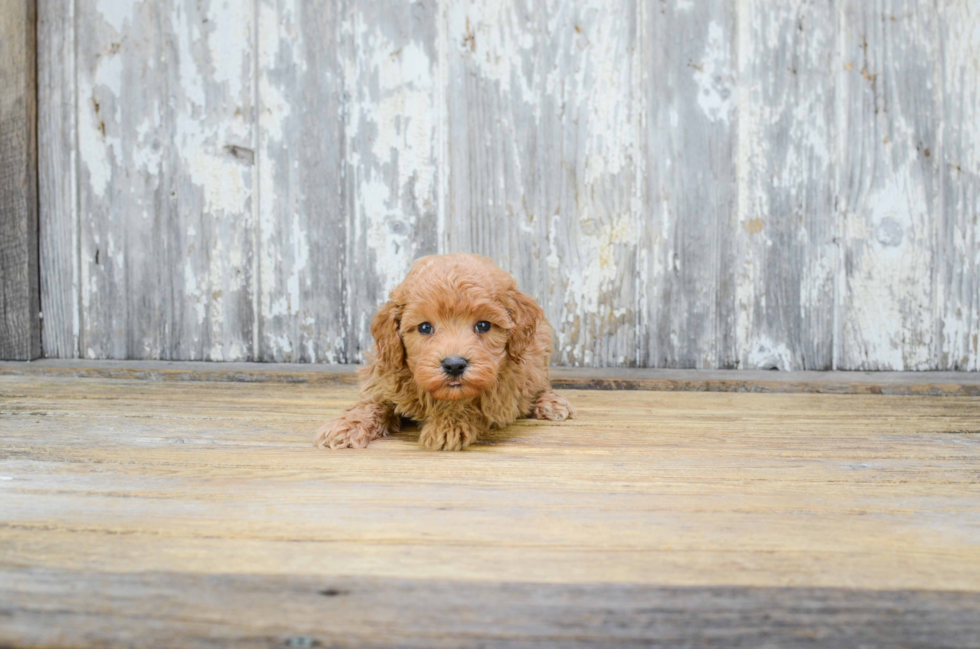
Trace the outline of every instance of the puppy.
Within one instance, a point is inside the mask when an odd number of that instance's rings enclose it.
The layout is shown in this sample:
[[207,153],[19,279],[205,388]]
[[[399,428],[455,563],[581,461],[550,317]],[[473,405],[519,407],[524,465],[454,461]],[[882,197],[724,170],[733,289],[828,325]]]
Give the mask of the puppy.
[[475,255],[453,254],[417,259],[404,281],[391,292],[389,301],[378,310],[370,328],[375,341],[368,364],[360,370],[361,394],[358,403],[316,431],[315,445],[320,448],[364,448],[373,440],[399,430],[402,416],[421,424],[420,446],[433,450],[463,450],[492,428],[504,427],[523,417],[560,421],[573,416],[569,402],[551,389],[548,366],[552,350],[552,332],[541,307],[529,296],[519,291],[513,278],[489,259]]

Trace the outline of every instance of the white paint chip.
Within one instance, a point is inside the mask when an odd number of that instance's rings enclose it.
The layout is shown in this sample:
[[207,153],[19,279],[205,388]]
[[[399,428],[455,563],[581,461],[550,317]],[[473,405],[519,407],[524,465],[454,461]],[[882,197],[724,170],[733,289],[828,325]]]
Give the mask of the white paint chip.
[[735,102],[734,80],[731,56],[730,37],[718,22],[711,21],[708,26],[708,33],[704,52],[701,61],[695,66],[694,79],[698,88],[698,105],[710,121],[730,122]]

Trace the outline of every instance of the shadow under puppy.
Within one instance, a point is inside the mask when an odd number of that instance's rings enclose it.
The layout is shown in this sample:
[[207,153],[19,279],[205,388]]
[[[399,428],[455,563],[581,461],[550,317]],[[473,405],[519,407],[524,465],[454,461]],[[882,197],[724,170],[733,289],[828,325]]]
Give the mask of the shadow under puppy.
[[380,308],[370,325],[375,344],[366,366],[360,369],[361,395],[357,403],[317,431],[315,442],[318,448],[365,448],[370,441],[399,430],[402,416],[421,424],[420,445],[430,450],[462,450],[492,428],[504,427],[523,417],[560,421],[572,416],[573,411],[567,400],[552,390],[547,372],[552,349],[552,331],[541,307],[529,296],[519,291],[513,278],[489,259],[475,255],[453,254],[417,259],[403,282],[391,292],[389,301]]

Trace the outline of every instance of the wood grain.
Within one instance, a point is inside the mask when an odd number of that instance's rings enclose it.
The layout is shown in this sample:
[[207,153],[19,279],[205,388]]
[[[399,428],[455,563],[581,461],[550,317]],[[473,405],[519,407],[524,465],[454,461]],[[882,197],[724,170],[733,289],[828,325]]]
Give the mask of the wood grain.
[[941,168],[943,213],[937,251],[937,287],[940,293],[938,318],[942,344],[938,367],[973,371],[980,370],[980,222],[980,132],[977,127],[980,119],[980,12],[968,2],[955,2],[944,5],[941,17],[944,48],[943,91],[943,153],[939,161]]
[[290,0],[125,2],[46,0],[40,4],[41,251],[48,357],[352,363],[363,360],[372,313],[418,255],[461,250],[491,255],[542,303],[557,332],[554,362],[563,366],[743,369],[980,370],[980,244],[977,240],[977,14],[967,0],[925,4],[904,0],[823,2],[572,0],[435,0],[430,2]]
[[[447,2],[443,19],[446,96],[448,196],[442,227],[447,249],[481,253],[493,258],[514,275],[523,289],[542,298],[548,290],[546,265],[549,217],[543,213],[541,171],[551,166],[543,159],[552,153],[541,135],[541,79],[550,66],[543,53],[550,38],[542,3],[514,1],[488,5],[482,2]],[[559,29],[574,31],[571,23],[558,21]],[[557,204],[553,218],[562,219]]]
[[637,199],[642,190],[638,178],[642,163],[640,63],[637,35],[637,3],[627,0],[614,2],[503,2],[490,6],[480,2],[449,2],[448,23],[449,208],[446,217],[449,248],[489,255],[514,274],[523,289],[537,297],[557,330],[554,361],[567,366],[636,365],[637,238],[642,217]]
[[259,3],[258,40],[259,145],[255,155],[261,192],[258,209],[259,223],[256,233],[257,348],[254,360],[277,362],[347,362],[346,262],[349,209],[343,167],[345,160],[343,121],[345,60],[342,45],[342,3],[307,0],[278,0]]
[[349,314],[345,356],[351,362],[364,361],[363,352],[371,346],[370,322],[378,305],[383,304],[417,257],[438,252],[438,216],[442,206],[439,192],[440,108],[436,100],[439,80],[437,32],[438,2],[356,1],[346,5],[342,28],[344,36],[345,95],[344,168],[349,209],[346,308]]
[[38,255],[37,164],[36,5],[34,0],[6,0],[0,10],[0,359],[33,359],[41,355]]
[[44,315],[43,338],[44,356],[51,358],[77,358],[79,354],[79,284],[77,178],[75,53],[75,2],[71,0],[41,0],[38,4],[38,153],[39,211],[42,216],[39,240],[41,310]]
[[526,420],[493,435],[468,453],[448,455],[420,451],[413,429],[359,453],[317,453],[309,443],[309,433],[322,418],[334,415],[356,396],[353,386],[211,384],[3,377],[4,453],[5,524],[0,535],[8,564],[119,572],[141,569],[199,573],[336,574],[558,582],[610,581],[670,585],[804,585],[828,587],[974,589],[978,580],[976,475],[978,398],[962,398],[569,391],[582,416],[562,426]]
[[77,22],[85,36],[78,41],[77,76],[81,305],[80,348],[83,358],[239,359],[251,358],[253,317],[252,240],[253,137],[253,12],[251,3],[201,3],[194,0],[169,0],[154,3],[81,0],[76,3]]
[[168,632],[193,644],[208,636],[275,645],[299,635],[320,638],[325,645],[447,643],[456,638],[501,645],[566,640],[585,644],[702,638],[732,647],[728,633],[754,647],[762,636],[812,644],[814,637],[862,638],[906,630],[908,646],[970,646],[976,636],[980,577],[980,492],[975,467],[980,457],[980,398],[565,391],[580,416],[561,425],[523,420],[457,455],[420,451],[413,428],[359,452],[322,452],[310,445],[310,430],[356,398],[354,386],[165,382],[1,376],[0,381],[0,488],[4,504],[0,530],[0,595],[5,616],[0,638],[7,645],[153,644]]
[[739,4],[738,223],[734,233],[738,246],[738,265],[736,270],[738,367],[787,370],[828,370],[833,364],[838,228],[835,206],[836,105],[835,82],[837,67],[837,20],[833,4],[804,1],[777,3],[752,0]]
[[653,62],[644,70],[647,107],[646,139],[647,191],[644,206],[647,216],[640,251],[640,312],[640,366],[695,368],[732,368],[737,364],[735,254],[737,210],[736,144],[738,107],[736,31],[736,4],[699,0],[692,3],[659,3],[646,8],[643,61]]
[[842,6],[842,52],[839,157],[839,187],[844,253],[837,367],[842,369],[925,370],[941,367],[937,353],[939,346],[936,241],[944,222],[941,199],[941,112],[943,87],[937,6],[899,0],[879,2],[845,2]]
[[798,588],[676,587],[612,584],[563,584],[478,582],[379,578],[242,575],[191,575],[179,573],[112,574],[61,570],[0,568],[0,603],[6,615],[0,638],[7,646],[152,647],[167,645],[198,647],[233,644],[237,647],[518,647],[535,646],[590,647],[744,647],[887,646],[973,649],[976,645],[980,597],[977,593]]

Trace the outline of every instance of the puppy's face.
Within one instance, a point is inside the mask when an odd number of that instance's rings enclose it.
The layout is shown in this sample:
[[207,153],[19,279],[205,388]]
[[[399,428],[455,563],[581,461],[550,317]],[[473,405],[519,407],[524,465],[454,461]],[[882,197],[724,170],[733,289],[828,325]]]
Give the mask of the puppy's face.
[[508,331],[513,325],[505,309],[484,295],[461,296],[461,303],[455,305],[428,301],[407,303],[399,327],[404,347],[406,364],[413,374],[416,383],[438,400],[456,400],[473,397],[490,387],[496,380],[498,372],[507,357]]
[[451,255],[420,259],[401,285],[392,292],[391,300],[380,309],[371,327],[375,338],[377,363],[383,371],[408,369],[419,386],[439,400],[459,400],[476,396],[494,384],[501,369],[508,360],[517,358],[535,330],[538,317],[543,317],[540,307],[527,296],[518,291],[512,277],[484,258],[465,255]]

